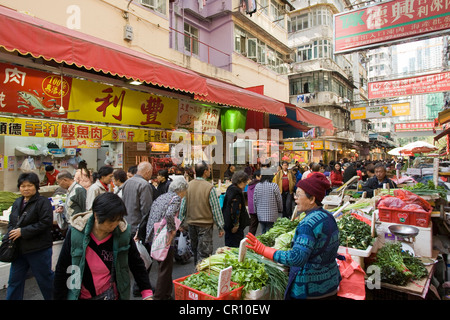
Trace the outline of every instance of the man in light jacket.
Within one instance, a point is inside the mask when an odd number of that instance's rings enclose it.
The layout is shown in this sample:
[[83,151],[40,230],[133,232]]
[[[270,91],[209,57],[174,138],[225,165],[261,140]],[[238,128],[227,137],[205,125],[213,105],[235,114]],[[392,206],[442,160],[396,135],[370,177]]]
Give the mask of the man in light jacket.
[[[131,234],[134,238],[136,234],[138,226],[142,219],[150,210],[153,200],[152,188],[151,187],[149,181],[152,175],[152,165],[148,162],[141,162],[138,166],[136,174],[131,178],[126,180],[122,187],[122,199],[124,202],[127,210],[127,214],[125,217],[128,223],[131,227]],[[143,238],[139,240],[145,240]]]

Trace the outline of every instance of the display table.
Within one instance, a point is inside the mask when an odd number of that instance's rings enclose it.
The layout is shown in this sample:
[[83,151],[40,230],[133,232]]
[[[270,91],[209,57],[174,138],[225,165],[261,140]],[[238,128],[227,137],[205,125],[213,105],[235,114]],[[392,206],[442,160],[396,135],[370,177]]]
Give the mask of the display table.
[[[439,299],[439,295],[431,284],[431,280],[433,276],[435,269],[436,263],[426,266],[426,268],[428,271],[428,276],[420,280],[411,281],[408,285],[404,286],[399,286],[387,283],[381,283],[381,289],[370,289],[368,288],[371,284],[366,281],[366,292],[371,294],[374,300],[390,300],[394,298],[388,297],[384,289],[396,291],[399,296],[403,294],[408,296],[408,300],[411,298],[413,299],[418,297],[424,300],[428,293],[431,285],[432,290]],[[433,251],[433,259],[436,260],[439,252],[437,251]],[[409,297],[410,295],[414,297]]]

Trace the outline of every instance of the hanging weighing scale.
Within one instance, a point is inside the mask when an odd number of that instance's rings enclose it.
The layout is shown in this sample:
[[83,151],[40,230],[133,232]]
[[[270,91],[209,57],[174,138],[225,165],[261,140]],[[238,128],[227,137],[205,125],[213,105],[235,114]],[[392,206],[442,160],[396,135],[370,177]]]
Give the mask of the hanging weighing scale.
[[408,251],[413,255],[415,255],[413,247],[414,245],[415,238],[418,234],[420,230],[417,228],[413,226],[407,225],[392,225],[388,227],[391,233],[396,236],[396,240],[400,242],[402,244],[402,248],[404,251]]

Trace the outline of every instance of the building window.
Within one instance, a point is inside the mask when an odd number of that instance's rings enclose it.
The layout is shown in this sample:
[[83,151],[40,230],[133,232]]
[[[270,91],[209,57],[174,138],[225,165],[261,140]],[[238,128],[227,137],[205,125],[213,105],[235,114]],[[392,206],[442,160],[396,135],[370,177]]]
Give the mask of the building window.
[[264,14],[268,15],[269,9],[269,0],[260,0],[259,3],[261,10]]
[[185,50],[192,53],[193,54],[197,55],[199,54],[198,33],[198,29],[186,23],[184,25],[185,38],[184,36],[184,44]]
[[165,15],[166,13],[167,0],[140,0],[140,4],[144,6],[152,9],[161,13]]
[[314,11],[313,20],[313,25],[316,26],[320,26],[322,25],[327,26],[331,26],[332,20],[330,12],[325,8],[319,8],[321,9],[317,9]]
[[254,61],[271,69],[278,73],[287,73],[287,68],[282,58],[283,54],[267,46],[267,44],[260,40],[255,37],[248,32],[239,27],[235,26],[235,30],[234,34],[235,40],[234,51],[246,56]]
[[299,46],[297,52],[297,62],[300,62],[307,61],[312,59],[312,46],[310,45],[305,45],[303,46]]
[[329,58],[331,57],[330,52],[331,54],[331,45],[330,41],[326,40],[315,40],[313,43],[313,55],[314,59],[323,58]]
[[299,30],[304,30],[310,27],[309,19],[309,14],[303,14],[291,18],[291,26],[289,31],[292,32],[301,31]]
[[270,7],[270,17],[273,22],[277,22],[277,25],[283,28],[285,28],[284,23],[284,5],[277,2],[278,1],[272,0],[271,0]]

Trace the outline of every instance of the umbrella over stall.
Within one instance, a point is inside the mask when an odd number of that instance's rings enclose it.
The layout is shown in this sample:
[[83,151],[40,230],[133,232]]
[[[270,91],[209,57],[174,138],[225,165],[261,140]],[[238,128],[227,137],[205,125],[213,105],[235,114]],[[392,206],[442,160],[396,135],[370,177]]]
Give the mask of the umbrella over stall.
[[432,151],[438,150],[438,147],[435,146],[427,142],[423,141],[417,141],[408,144],[400,148],[400,152],[405,153],[403,152],[408,152],[413,154],[418,153],[428,153]]

